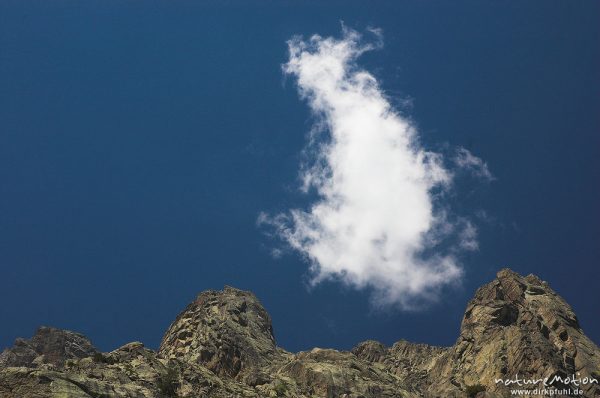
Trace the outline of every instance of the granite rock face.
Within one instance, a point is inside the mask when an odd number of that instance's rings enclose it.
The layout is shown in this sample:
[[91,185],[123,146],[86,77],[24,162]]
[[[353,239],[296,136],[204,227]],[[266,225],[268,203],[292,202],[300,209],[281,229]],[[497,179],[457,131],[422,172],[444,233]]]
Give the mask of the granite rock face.
[[[496,279],[480,288],[467,306],[458,339],[453,347],[438,347],[401,340],[389,347],[372,340],[358,344],[351,352],[317,348],[305,352],[289,353],[276,345],[270,316],[252,293],[228,287],[221,291],[204,291],[178,316],[168,329],[157,353],[134,341],[109,353],[98,352],[84,335],[42,326],[30,340],[17,339],[14,346],[0,354],[0,398],[56,397],[107,398],[239,397],[358,398],[441,397],[510,397],[510,389],[494,380],[514,378],[517,374],[523,379],[575,375],[600,379],[600,350],[582,331],[577,318],[569,305],[544,282],[532,275],[524,277],[506,269],[499,272]],[[598,383],[581,385],[585,398],[600,397]]]
[[[521,379],[538,379],[546,377],[580,375],[587,378],[600,370],[600,350],[583,332],[571,307],[544,282],[534,275],[523,277],[508,269],[502,269],[496,279],[480,288],[467,306],[462,322],[460,335],[455,345],[445,352],[430,370],[429,392],[436,396],[452,396],[470,385],[483,384],[488,390],[503,396],[509,394],[509,388],[495,383],[495,379],[514,379],[518,374]],[[588,384],[582,387],[587,398],[600,396],[599,384]]]
[[0,354],[0,367],[17,367],[21,366],[30,367],[36,367],[42,364],[52,364],[58,366],[64,365],[65,360],[83,358],[93,356],[97,351],[90,341],[84,336],[80,334],[55,328],[42,326],[37,331],[35,335],[29,340],[19,338],[15,342],[13,347],[6,350]]
[[261,368],[272,362],[278,355],[270,316],[252,293],[226,286],[222,292],[208,291],[201,293],[176,319],[169,328],[163,338],[158,353],[165,358],[170,358],[202,365],[220,376],[236,377],[243,371],[252,368]]

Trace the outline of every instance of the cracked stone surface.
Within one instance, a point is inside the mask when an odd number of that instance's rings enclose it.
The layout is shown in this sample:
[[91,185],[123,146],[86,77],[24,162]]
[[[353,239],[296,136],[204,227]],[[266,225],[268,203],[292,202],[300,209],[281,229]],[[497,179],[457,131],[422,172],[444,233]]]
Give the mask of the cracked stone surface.
[[[393,398],[400,397],[468,397],[469,389],[477,385],[485,390],[477,394],[478,398],[510,396],[508,388],[495,383],[495,378],[542,378],[547,376],[576,374],[600,379],[600,350],[584,333],[572,308],[543,281],[532,275],[524,277],[508,269],[499,272],[494,280],[478,289],[466,309],[457,341],[452,347],[438,347],[401,340],[389,347],[372,340],[359,343],[349,352],[318,348],[293,354],[277,346],[269,314],[252,293],[226,286],[223,291],[204,291],[179,314],[165,333],[158,351],[149,350],[140,342],[129,343],[111,352],[100,353],[85,336],[69,331],[42,326],[31,339],[16,339],[14,346],[0,354],[0,398],[80,397],[84,398],[261,397]],[[582,386],[586,397],[600,397],[598,383]]]

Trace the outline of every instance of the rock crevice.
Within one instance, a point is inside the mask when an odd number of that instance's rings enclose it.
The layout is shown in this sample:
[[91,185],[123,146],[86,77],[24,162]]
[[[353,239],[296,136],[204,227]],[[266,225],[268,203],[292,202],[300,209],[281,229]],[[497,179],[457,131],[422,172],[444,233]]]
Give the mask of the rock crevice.
[[[494,381],[518,376],[534,379],[557,375],[563,377],[574,374],[600,379],[600,350],[583,332],[571,307],[543,281],[533,274],[525,277],[505,268],[489,283],[479,288],[467,306],[456,343],[450,347],[438,347],[401,340],[389,347],[372,340],[360,343],[349,352],[318,348],[305,352],[289,353],[276,345],[270,316],[253,293],[229,287],[216,291],[204,291],[177,316],[164,335],[158,352],[145,348],[142,343],[134,342],[107,353],[101,353],[81,334],[42,326],[30,340],[16,339],[14,346],[0,354],[0,398],[53,397],[132,397],[136,398],[179,397],[296,397],[300,398],[329,397],[351,398],[410,397],[509,397],[509,389]],[[598,383],[581,385],[585,397],[600,397]]]

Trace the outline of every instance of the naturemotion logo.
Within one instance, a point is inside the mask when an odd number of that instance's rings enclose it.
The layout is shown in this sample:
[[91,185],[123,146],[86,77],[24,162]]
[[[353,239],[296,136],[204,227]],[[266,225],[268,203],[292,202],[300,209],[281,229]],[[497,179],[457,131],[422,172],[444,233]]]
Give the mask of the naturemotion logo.
[[598,379],[591,377],[582,377],[580,373],[562,376],[555,374],[556,375],[540,378],[522,378],[517,374],[512,378],[504,379],[498,378],[494,379],[495,384],[500,384],[504,386],[532,387],[536,386],[534,390],[524,389],[517,389],[511,390],[511,395],[522,396],[555,396],[560,395],[583,396],[583,391],[579,387],[591,384],[598,384]]

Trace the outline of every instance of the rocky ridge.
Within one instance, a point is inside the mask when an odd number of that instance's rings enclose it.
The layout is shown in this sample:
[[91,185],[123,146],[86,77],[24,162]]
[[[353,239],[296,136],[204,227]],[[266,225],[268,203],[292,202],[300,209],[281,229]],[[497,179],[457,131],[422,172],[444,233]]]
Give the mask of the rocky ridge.
[[[585,336],[571,307],[544,282],[532,275],[525,277],[505,268],[499,272],[496,279],[478,289],[466,309],[458,339],[452,347],[437,347],[400,340],[389,348],[376,341],[364,341],[349,352],[317,348],[305,352],[289,353],[276,345],[270,316],[252,293],[228,287],[221,291],[204,291],[178,316],[165,333],[158,351],[153,351],[134,341],[109,353],[99,352],[88,339],[77,333],[42,326],[30,340],[16,339],[14,346],[0,353],[0,398],[52,397],[101,398],[126,397],[136,398],[213,397],[334,397],[347,398],[406,397],[509,397],[511,388],[495,382],[496,379],[511,379],[517,374],[523,379],[576,375],[600,379],[600,349]],[[600,389],[596,382],[579,386],[586,398],[600,397]],[[556,383],[557,388],[570,387]],[[527,387],[532,390],[542,384]]]

